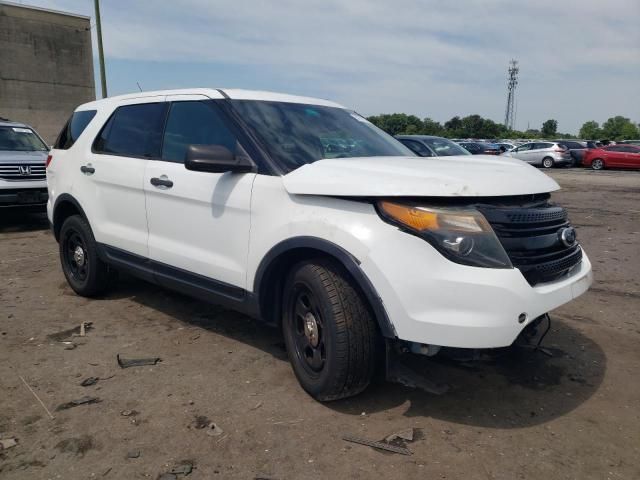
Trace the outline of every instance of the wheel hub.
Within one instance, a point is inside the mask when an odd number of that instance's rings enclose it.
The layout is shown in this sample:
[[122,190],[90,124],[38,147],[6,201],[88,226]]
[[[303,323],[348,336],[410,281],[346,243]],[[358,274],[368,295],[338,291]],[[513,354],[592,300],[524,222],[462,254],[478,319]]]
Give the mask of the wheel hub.
[[80,246],[76,246],[76,247],[73,254],[73,259],[74,261],[78,267],[82,267],[85,263],[85,253],[82,247]]
[[314,348],[318,346],[319,340],[318,327],[317,322],[314,315],[310,312],[307,312],[304,318],[304,333],[310,345]]

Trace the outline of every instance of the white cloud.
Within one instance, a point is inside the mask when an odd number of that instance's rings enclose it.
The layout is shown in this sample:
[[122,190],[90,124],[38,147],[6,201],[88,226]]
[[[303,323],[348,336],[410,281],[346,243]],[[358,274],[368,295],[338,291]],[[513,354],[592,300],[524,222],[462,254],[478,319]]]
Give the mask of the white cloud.
[[[447,2],[412,0],[282,0],[278,1],[240,0],[229,1],[185,0],[135,2],[119,0],[102,0],[102,7],[106,54],[109,58],[169,62],[208,62],[254,66],[256,73],[255,88],[260,88],[260,70],[275,72],[288,85],[304,84],[304,93],[325,92],[366,114],[401,111],[445,120],[456,114],[478,113],[501,121],[506,97],[506,70],[509,59],[517,57],[522,65],[518,90],[518,127],[525,128],[528,119],[534,127],[550,116],[559,120],[561,130],[576,131],[584,120],[601,120],[618,113],[640,120],[640,98],[637,86],[640,82],[640,3],[636,0],[539,0],[532,2],[458,0]],[[92,15],[92,2],[72,0],[32,0],[37,4]]]

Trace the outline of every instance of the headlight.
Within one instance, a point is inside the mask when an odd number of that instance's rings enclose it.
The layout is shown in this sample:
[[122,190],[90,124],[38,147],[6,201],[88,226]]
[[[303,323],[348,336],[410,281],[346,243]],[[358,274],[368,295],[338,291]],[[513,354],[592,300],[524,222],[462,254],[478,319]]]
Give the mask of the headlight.
[[490,225],[481,213],[475,210],[462,208],[458,209],[436,208],[396,203],[388,201],[380,201],[377,205],[378,212],[384,220],[428,241],[440,252],[449,259],[457,263],[474,266],[493,268],[512,268],[511,262]]

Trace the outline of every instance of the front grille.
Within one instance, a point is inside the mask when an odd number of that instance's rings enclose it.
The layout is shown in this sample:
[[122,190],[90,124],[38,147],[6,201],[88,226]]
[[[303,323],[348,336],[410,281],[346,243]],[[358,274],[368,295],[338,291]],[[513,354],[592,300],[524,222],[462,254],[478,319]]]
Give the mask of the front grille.
[[561,240],[561,232],[571,226],[564,208],[545,203],[530,207],[515,207],[483,205],[478,207],[492,226],[497,236],[508,254],[513,265],[520,270],[530,285],[557,280],[568,273],[582,261],[582,250],[578,243],[568,246]]
[[46,166],[42,163],[34,164],[36,163],[22,163],[20,164],[0,164],[0,179],[18,181],[25,181],[42,180],[46,178]]

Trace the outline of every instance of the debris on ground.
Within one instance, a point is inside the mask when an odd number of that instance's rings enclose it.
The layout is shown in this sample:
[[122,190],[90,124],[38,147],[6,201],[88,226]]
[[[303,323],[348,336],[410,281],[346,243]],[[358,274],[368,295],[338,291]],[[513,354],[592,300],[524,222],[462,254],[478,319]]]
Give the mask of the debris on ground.
[[350,442],[359,444],[382,450],[387,451],[404,455],[412,455],[412,452],[407,448],[394,445],[383,442],[373,441],[366,439],[350,435],[343,436],[343,440]]
[[79,326],[48,335],[47,338],[52,341],[61,342],[74,335],[81,336],[86,336],[81,334],[91,329],[92,329],[92,322],[82,322]]
[[169,473],[171,474],[178,475],[183,475],[187,476],[188,475],[192,472],[193,468],[193,464],[190,462],[183,462],[171,469]]
[[193,427],[197,429],[203,429],[207,427],[211,422],[211,420],[207,417],[203,415],[196,415],[193,423]]
[[138,450],[134,450],[127,452],[127,458],[131,459],[135,459],[140,457],[140,451]]
[[31,387],[21,375],[18,376],[23,383],[30,392],[38,401],[51,419],[54,419],[54,417],[45,405],[44,403]]
[[63,453],[71,453],[77,456],[83,456],[88,451],[96,447],[96,445],[93,439],[90,435],[83,435],[79,437],[74,437],[62,440],[57,444],[55,448],[59,450]]
[[207,427],[206,433],[210,436],[220,436],[225,431],[213,422],[211,422]]
[[61,342],[64,346],[64,350],[72,350],[76,348],[77,346],[74,342],[68,341],[63,341],[65,342]]
[[74,407],[86,404],[92,404],[99,403],[103,400],[97,397],[85,396],[84,397],[64,403],[60,405],[56,409],[56,411],[66,410]]
[[163,473],[157,477],[157,480],[177,480],[177,476],[175,474],[169,473]]
[[206,429],[207,435],[212,436],[221,436],[225,431],[214,422],[207,417],[203,415],[196,415],[193,423],[192,421],[192,426],[196,429]]
[[122,412],[121,410],[121,415],[127,417],[131,416],[135,416],[139,414],[139,412],[135,410],[123,410]]
[[162,361],[160,357],[145,358],[133,359],[125,359],[121,358],[119,354],[117,354],[117,359],[118,365],[122,368],[127,368],[131,367],[151,365],[155,365],[159,362]]
[[15,438],[11,437],[12,438],[0,439],[0,451],[8,449],[14,447],[18,444],[17,440]]
[[385,437],[384,441],[388,443],[399,440],[405,440],[411,442],[414,440],[414,428],[408,428],[410,429],[403,430],[392,434]]
[[428,393],[439,395],[446,393],[449,389],[448,385],[438,384],[429,379],[422,374],[413,370],[397,361],[394,364],[388,367],[387,376],[387,381],[400,384],[410,388],[423,390]]
[[250,408],[250,410],[256,410],[262,406],[262,401],[259,401],[256,405]]
[[86,387],[94,385],[99,381],[99,377],[88,377],[80,383],[81,386]]

